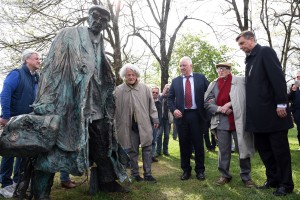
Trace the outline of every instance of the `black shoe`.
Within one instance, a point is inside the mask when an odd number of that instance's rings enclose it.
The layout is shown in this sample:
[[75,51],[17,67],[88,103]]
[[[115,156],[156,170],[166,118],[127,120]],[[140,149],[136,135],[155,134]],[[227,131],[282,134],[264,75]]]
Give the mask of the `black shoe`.
[[215,148],[209,148],[208,147],[207,152],[215,152]]
[[107,192],[119,192],[128,193],[129,191],[129,189],[122,186],[117,182],[115,181],[110,182],[101,184],[100,183],[99,189],[100,191]]
[[152,157],[152,162],[158,162],[159,160],[154,157]]
[[202,181],[205,180],[205,174],[200,172],[198,173],[197,173],[196,177],[197,179]]
[[262,190],[271,188],[275,188],[278,186],[275,184],[271,184],[270,182],[266,181],[262,186],[258,186],[257,189],[261,189]]
[[144,179],[138,175],[136,176],[134,176],[133,179],[138,182],[144,181]]
[[181,177],[181,180],[188,180],[191,176],[191,172],[184,172]]
[[146,181],[156,183],[157,182],[155,178],[151,175],[147,176],[144,176],[144,181]]
[[289,190],[284,187],[280,187],[276,189],[273,193],[273,195],[278,196],[284,196],[288,193],[291,193],[292,191],[293,190]]
[[171,155],[167,152],[163,154],[166,156],[170,156]]

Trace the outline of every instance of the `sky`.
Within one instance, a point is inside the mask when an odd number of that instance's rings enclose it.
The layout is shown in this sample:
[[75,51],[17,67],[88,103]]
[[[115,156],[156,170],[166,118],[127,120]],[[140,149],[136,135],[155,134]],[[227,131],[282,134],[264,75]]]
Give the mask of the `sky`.
[[[239,48],[235,40],[236,34],[231,31],[226,25],[230,24],[235,23],[235,17],[233,12],[228,13],[224,16],[222,12],[226,10],[228,6],[225,0],[202,0],[194,1],[194,3],[187,3],[187,0],[173,0],[177,5],[172,5],[172,9],[170,15],[170,19],[168,23],[169,34],[172,33],[175,28],[184,15],[202,20],[207,22],[223,37],[218,40],[209,26],[204,23],[200,21],[194,20],[186,20],[178,34],[177,41],[181,35],[188,33],[205,35],[203,39],[207,41],[214,46],[225,45],[232,49],[232,60],[229,60],[229,62],[235,61],[239,66],[236,68],[243,73],[244,67],[244,61],[245,55]],[[255,4],[261,2],[258,0],[252,0],[251,7],[253,11],[252,15],[256,15],[257,10],[255,8]],[[259,29],[256,33],[259,37],[259,43],[264,44],[265,40],[263,34],[260,35]],[[0,0],[0,3],[5,3],[9,6],[18,0]],[[149,13],[144,12],[143,17],[150,20]],[[6,33],[5,33],[3,29],[0,29],[0,37],[4,37]],[[239,7],[241,8],[243,6],[241,4],[242,0],[237,1]],[[1,88],[2,81],[0,81],[0,90]],[[3,73],[1,73],[0,78],[1,80],[1,74],[3,77]],[[141,49],[137,48],[137,52]],[[1,51],[0,53],[0,60],[1,58]],[[0,72],[2,71],[0,65]]]

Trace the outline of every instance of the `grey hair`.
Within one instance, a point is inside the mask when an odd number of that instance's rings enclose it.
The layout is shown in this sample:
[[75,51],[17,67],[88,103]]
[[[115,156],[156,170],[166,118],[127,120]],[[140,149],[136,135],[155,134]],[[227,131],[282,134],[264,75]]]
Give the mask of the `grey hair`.
[[252,31],[247,31],[249,30],[245,31],[244,31],[239,34],[236,39],[237,42],[241,37],[243,37],[248,40],[251,38],[254,38],[254,42],[255,40],[256,42],[255,35]]
[[135,72],[135,73],[138,79],[140,77],[140,73],[139,69],[136,65],[129,63],[125,63],[127,64],[123,65],[119,72],[120,77],[123,79],[125,79],[126,71],[128,69],[129,69]]
[[39,53],[31,49],[25,49],[22,53],[22,62],[25,63],[27,59],[31,57],[33,54],[38,54],[36,55],[40,56]]
[[188,62],[188,64],[190,64],[191,66],[192,62],[192,61],[190,57],[186,56],[185,56],[181,58],[180,61],[180,62],[184,60]]
[[159,87],[155,85],[156,86],[153,86],[152,85],[151,90],[156,89],[158,89],[158,92],[160,92],[160,88]]

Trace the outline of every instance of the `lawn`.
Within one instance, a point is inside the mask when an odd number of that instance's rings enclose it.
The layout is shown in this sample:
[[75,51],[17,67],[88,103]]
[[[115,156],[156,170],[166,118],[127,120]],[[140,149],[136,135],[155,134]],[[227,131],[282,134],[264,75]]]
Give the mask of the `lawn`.
[[[236,153],[232,153],[231,170],[233,177],[231,182],[224,186],[217,186],[213,183],[218,179],[220,175],[217,169],[217,152],[210,152],[206,153],[205,167],[206,181],[198,181],[193,170],[191,179],[184,181],[179,180],[182,173],[180,168],[179,151],[179,147],[178,140],[174,140],[170,136],[169,152],[172,156],[168,157],[162,156],[158,157],[159,162],[152,165],[153,176],[157,179],[158,183],[136,182],[131,183],[127,182],[122,184],[126,186],[132,191],[126,194],[120,193],[99,193],[93,197],[88,194],[89,187],[85,177],[73,177],[77,183],[84,183],[74,189],[68,190],[60,188],[59,177],[57,173],[52,189],[51,198],[60,200],[75,199],[81,200],[88,199],[100,200],[104,199],[125,200],[152,200],[175,199],[195,200],[199,199],[212,200],[220,200],[243,199],[252,200],[263,199],[267,200],[276,199],[283,199],[287,200],[294,199],[300,199],[300,158],[299,154],[295,128],[290,130],[289,134],[289,138],[292,157],[293,177],[295,188],[293,193],[283,197],[276,197],[272,195],[273,189],[265,190],[261,190],[245,188],[239,176],[238,157]],[[259,185],[263,184],[265,180],[265,170],[257,152],[251,161],[252,165],[252,178],[255,183]],[[192,167],[194,167],[194,162],[192,159]],[[142,175],[142,167],[140,171]]]

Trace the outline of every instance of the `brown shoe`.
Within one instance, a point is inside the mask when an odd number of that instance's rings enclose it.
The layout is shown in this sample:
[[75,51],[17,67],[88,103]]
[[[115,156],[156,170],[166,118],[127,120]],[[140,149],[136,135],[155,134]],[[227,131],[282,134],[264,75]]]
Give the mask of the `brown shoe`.
[[217,186],[218,184],[220,186],[230,182],[230,179],[222,176],[215,182]]
[[61,182],[61,187],[68,189],[71,189],[76,187],[76,186],[71,180],[67,182]]
[[245,185],[245,187],[249,188],[253,188],[256,187],[255,183],[250,179],[246,181],[244,179],[243,181]]

